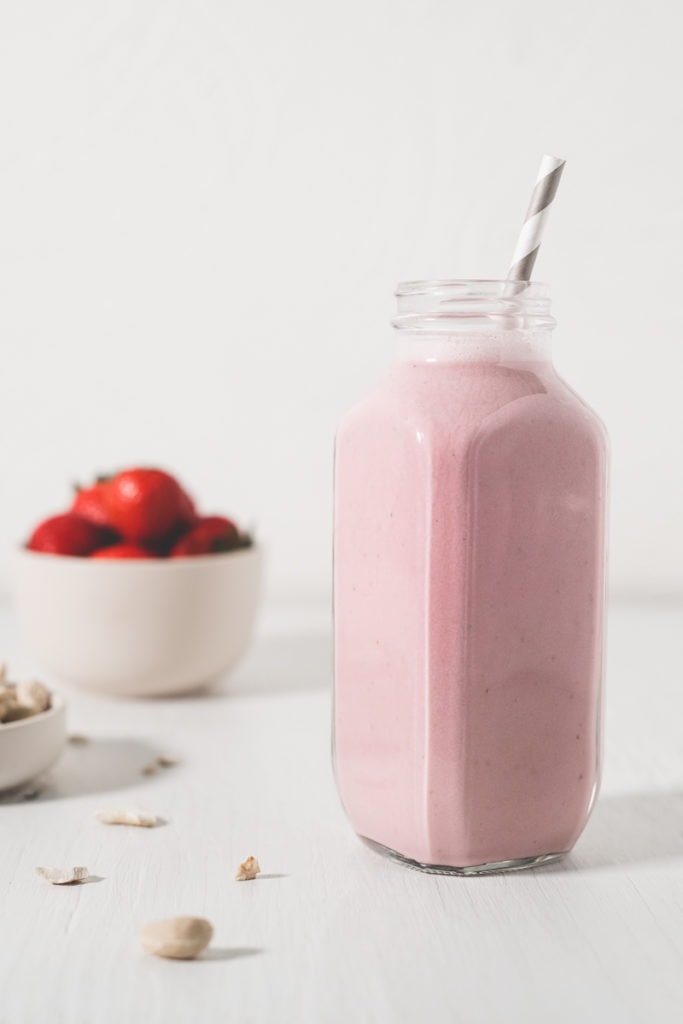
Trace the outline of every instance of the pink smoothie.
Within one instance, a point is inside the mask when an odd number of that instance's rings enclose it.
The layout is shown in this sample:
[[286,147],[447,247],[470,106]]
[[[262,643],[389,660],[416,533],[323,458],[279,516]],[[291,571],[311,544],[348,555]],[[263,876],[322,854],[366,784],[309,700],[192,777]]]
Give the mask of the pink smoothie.
[[464,358],[437,345],[429,362],[429,344],[419,343],[397,362],[388,380],[344,419],[337,436],[335,510],[335,771],[344,808],[358,834],[422,864],[467,867],[560,853],[571,849],[587,820],[598,782],[604,569],[605,436],[599,420],[560,379],[547,356]]

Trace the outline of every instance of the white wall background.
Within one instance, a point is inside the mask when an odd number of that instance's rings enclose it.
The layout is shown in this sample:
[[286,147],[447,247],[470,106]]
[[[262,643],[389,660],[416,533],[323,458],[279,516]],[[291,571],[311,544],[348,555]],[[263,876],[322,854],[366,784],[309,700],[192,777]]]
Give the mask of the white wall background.
[[271,593],[323,594],[330,581],[332,436],[338,416],[382,372],[391,355],[392,289],[398,279],[432,276],[503,276],[542,151],[558,152],[569,162],[536,272],[554,285],[558,367],[607,422],[613,445],[612,579],[614,591],[673,594],[683,589],[682,232],[683,219],[681,6],[670,2],[509,0],[351,0],[334,4],[311,0],[117,0],[1,0],[0,5],[0,336],[3,384],[0,453],[0,542],[5,583],[9,550],[35,520],[65,504],[69,481],[126,462],[159,463],[176,469],[209,508],[255,521],[271,550]]

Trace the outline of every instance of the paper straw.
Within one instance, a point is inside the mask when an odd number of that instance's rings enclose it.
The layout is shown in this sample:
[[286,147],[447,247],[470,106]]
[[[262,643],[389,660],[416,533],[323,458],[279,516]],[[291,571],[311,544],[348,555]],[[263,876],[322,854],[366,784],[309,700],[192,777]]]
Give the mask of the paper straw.
[[514,253],[507,279],[511,281],[529,282],[542,239],[545,225],[565,164],[565,159],[544,154],[525,218]]

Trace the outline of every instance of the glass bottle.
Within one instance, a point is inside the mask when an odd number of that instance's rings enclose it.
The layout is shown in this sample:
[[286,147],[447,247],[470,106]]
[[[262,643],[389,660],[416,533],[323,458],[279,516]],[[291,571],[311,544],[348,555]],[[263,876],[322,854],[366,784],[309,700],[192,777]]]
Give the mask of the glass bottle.
[[402,284],[397,291],[398,356],[388,377],[344,418],[338,430],[335,458],[335,674],[334,755],[337,784],[345,811],[357,833],[378,850],[424,870],[471,874],[533,866],[569,851],[585,826],[597,792],[599,774],[605,566],[606,435],[598,418],[559,377],[552,364],[549,289],[543,284],[515,285],[502,281],[434,281]]

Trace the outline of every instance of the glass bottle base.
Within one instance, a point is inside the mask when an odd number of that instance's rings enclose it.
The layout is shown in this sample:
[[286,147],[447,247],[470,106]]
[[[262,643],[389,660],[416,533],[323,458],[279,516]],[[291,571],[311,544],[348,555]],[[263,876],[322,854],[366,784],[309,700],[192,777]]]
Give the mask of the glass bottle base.
[[363,842],[371,849],[377,853],[409,868],[432,874],[463,876],[473,876],[500,873],[528,869],[555,862],[564,856],[564,852],[550,853],[534,856],[466,866],[457,866],[433,864],[425,864],[407,857],[394,850],[364,836],[360,836]]

